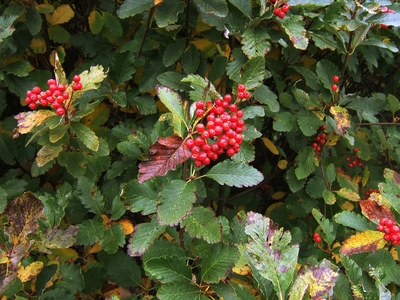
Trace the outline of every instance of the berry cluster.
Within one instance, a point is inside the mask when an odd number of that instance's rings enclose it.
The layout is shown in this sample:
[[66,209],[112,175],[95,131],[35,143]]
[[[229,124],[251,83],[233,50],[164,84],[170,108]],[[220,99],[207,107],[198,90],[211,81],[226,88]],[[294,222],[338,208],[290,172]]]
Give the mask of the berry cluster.
[[[54,79],[49,79],[47,82],[48,86],[48,90],[44,91],[43,92],[39,86],[34,86],[31,90],[27,91],[25,101],[28,105],[30,109],[35,110],[40,104],[42,107],[46,107],[50,105],[56,110],[57,115],[61,116],[65,116],[65,109],[64,102],[70,98],[70,96],[65,85],[63,84],[57,84],[57,81]],[[82,85],[80,82],[80,78],[77,74],[73,78],[72,90],[77,91],[82,89]]]
[[[201,122],[197,124],[191,137],[186,140],[185,145],[191,150],[192,156],[196,167],[210,164],[211,160],[217,160],[219,156],[224,153],[231,157],[240,151],[240,147],[243,138],[242,133],[244,129],[243,112],[233,103],[229,103],[232,99],[231,95],[227,94],[222,98],[216,99],[214,103],[210,102],[205,103],[201,100],[196,102],[196,109],[195,114],[198,118],[202,118]],[[251,93],[247,94],[246,89],[244,85],[238,85],[238,97],[242,97],[241,92],[244,98],[249,98]]]
[[322,148],[322,147],[326,142],[326,136],[327,138],[325,131],[327,127],[326,125],[322,125],[321,128],[322,132],[316,137],[314,143],[313,142],[313,146],[315,150],[315,151],[320,152]]
[[[281,19],[283,19],[288,11],[289,11],[290,7],[290,5],[288,4],[283,4],[282,6],[278,8],[278,7],[274,9],[273,14]],[[271,0],[271,3],[275,3],[277,1],[275,0]]]
[[243,84],[238,84],[237,91],[238,89],[237,96],[240,99],[249,99],[251,96],[250,92],[247,91],[245,85]]
[[353,158],[349,157],[346,157],[346,161],[350,163],[348,164],[349,168],[353,168],[355,166],[363,167],[361,166],[363,165],[362,160],[355,154],[359,152],[359,150],[358,148],[354,148],[353,150],[354,154]]
[[397,226],[393,220],[386,218],[382,218],[380,221],[379,225],[377,226],[377,230],[385,233],[384,238],[385,241],[389,242],[393,245],[395,245],[400,244],[400,228],[398,225]]
[[316,243],[320,243],[322,240],[322,239],[319,234],[320,233],[315,232],[317,233],[314,233],[313,237]]
[[376,193],[380,194],[380,191],[377,189],[373,190],[375,189],[369,188],[365,193],[365,194],[368,198],[370,197],[372,193]]
[[337,82],[338,83],[340,79],[336,74],[332,79],[333,83],[331,86],[331,89],[334,91],[336,91],[338,88]]

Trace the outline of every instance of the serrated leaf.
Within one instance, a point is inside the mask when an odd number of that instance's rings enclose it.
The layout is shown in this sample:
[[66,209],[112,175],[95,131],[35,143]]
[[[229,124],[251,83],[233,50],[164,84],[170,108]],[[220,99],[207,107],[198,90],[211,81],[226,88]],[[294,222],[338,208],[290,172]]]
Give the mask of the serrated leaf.
[[102,29],[104,25],[104,20],[102,14],[96,10],[92,10],[89,15],[88,17],[88,21],[89,27],[92,33],[94,34],[98,34]]
[[99,216],[97,216],[93,219],[83,220],[78,226],[79,228],[76,239],[76,243],[80,245],[90,246],[99,241],[99,239],[103,237],[105,232],[106,228],[103,223],[103,219]]
[[263,84],[262,84],[254,90],[253,97],[257,100],[262,104],[266,104],[269,108],[271,111],[275,113],[279,111],[280,107],[279,103],[277,100],[277,95],[271,91],[269,87]]
[[380,187],[382,187],[382,194],[384,198],[392,207],[397,213],[400,213],[400,203],[398,200],[398,196],[400,193],[400,174],[390,169],[386,168],[385,167],[384,173],[385,183],[380,183]]
[[330,61],[323,59],[321,61],[320,59],[316,65],[316,72],[318,76],[318,78],[322,83],[325,88],[331,90],[332,80],[333,76],[338,75],[339,73],[337,66]]
[[286,33],[296,49],[304,50],[307,48],[309,40],[306,34],[305,23],[302,16],[294,14],[294,15],[289,18],[283,22],[282,21],[282,25]]
[[62,229],[54,227],[55,228],[49,228],[44,234],[41,238],[40,242],[38,246],[40,252],[48,253],[52,252],[47,249],[65,249],[70,247],[75,244],[76,239],[76,235],[78,231],[78,227],[70,225],[66,228]]
[[167,174],[169,170],[175,170],[177,165],[184,162],[191,157],[191,151],[186,147],[182,138],[175,136],[171,136],[166,138],[160,138],[150,147],[149,151],[150,153],[146,161],[142,161],[139,165],[139,183],[142,183],[147,180],[153,177],[158,176],[163,176]]
[[125,235],[121,225],[117,223],[112,225],[104,232],[104,236],[100,240],[100,244],[104,250],[106,252],[109,254],[113,254],[117,252],[118,248],[124,246],[125,242]]
[[157,209],[157,216],[160,224],[172,226],[177,224],[182,221],[192,209],[193,203],[197,200],[195,192],[196,190],[195,184],[191,181],[187,182],[182,180],[174,180],[164,185],[163,190],[159,194],[159,201],[160,203]]
[[162,284],[160,288],[157,293],[157,297],[161,300],[186,300],[191,299],[206,300],[209,298],[203,298],[206,297],[202,295],[202,291],[196,286],[191,284],[183,284],[180,282],[174,282],[166,284]]
[[383,239],[384,233],[382,232],[370,230],[365,230],[367,231],[357,233],[344,241],[340,249],[340,252],[345,255],[351,255],[359,253],[368,252],[375,252],[381,249],[386,245],[386,241]]
[[128,209],[133,212],[140,212],[144,215],[155,213],[157,208],[158,202],[158,193],[156,188],[152,182],[148,181],[140,184],[137,180],[133,180],[128,183],[125,187],[123,191],[124,204],[128,205]]
[[186,118],[184,112],[181,98],[178,93],[169,88],[164,86],[158,85],[156,89],[157,94],[163,104],[170,110],[173,115],[173,118],[178,119],[176,118],[180,119],[185,125],[187,129],[189,127],[188,126]]
[[323,197],[324,192],[328,190],[326,190],[325,182],[323,178],[319,176],[313,176],[307,181],[306,191],[311,197],[317,199]]
[[289,231],[283,232],[283,228],[278,229],[276,225],[269,219],[257,213],[249,212],[247,215],[247,225],[245,231],[249,238],[249,242],[246,246],[245,256],[257,270],[261,276],[271,281],[278,298],[285,299],[287,294],[287,290],[292,283],[296,266],[299,249],[299,245],[290,245],[291,237]]
[[63,4],[56,8],[55,10],[49,19],[50,20],[48,20],[51,25],[63,24],[68,22],[69,20],[73,18],[74,14],[74,12],[70,6],[71,5],[65,4]]
[[61,140],[67,132],[69,128],[70,127],[64,124],[59,124],[58,126],[51,130],[50,129],[49,135],[49,139],[51,143],[55,143]]
[[343,211],[339,213],[337,213],[334,217],[334,219],[336,223],[341,224],[348,227],[356,229],[358,231],[363,231],[373,229],[374,226],[367,221],[364,217],[351,211]]
[[80,81],[82,85],[82,89],[78,92],[82,93],[89,90],[98,89],[100,86],[100,84],[107,76],[106,72],[104,72],[104,68],[100,65],[95,65],[97,66],[91,66],[89,70],[90,71],[86,70],[79,74],[81,80]]
[[58,156],[61,151],[63,150],[63,146],[57,146],[45,145],[39,150],[35,159],[36,162],[38,167],[42,167],[44,166]]
[[306,85],[312,89],[315,90],[319,90],[320,88],[319,78],[318,77],[314,72],[307,68],[298,66],[290,66],[290,68],[292,68],[298,72],[305,80]]
[[155,15],[155,19],[158,26],[162,28],[176,23],[178,20],[178,15],[183,12],[185,7],[185,3],[179,0],[163,0],[162,2],[157,8]]
[[154,0],[127,0],[123,2],[123,3],[120,7],[117,12],[118,17],[122,18],[122,19],[133,16],[137,15],[154,6]]
[[387,100],[389,104],[389,108],[391,111],[393,115],[399,110],[400,110],[400,102],[394,95],[390,94],[387,96]]
[[211,244],[219,242],[221,239],[221,226],[216,220],[215,216],[211,210],[207,208],[203,207],[195,207],[189,215],[181,222],[180,226],[185,228],[186,231],[190,236],[202,239]]
[[[261,27],[249,27],[243,32],[242,37],[241,44],[243,45],[242,50],[250,59],[254,57],[260,56],[264,57],[270,50],[271,45],[269,44],[270,37],[266,30]],[[246,86],[248,89],[247,85]]]
[[113,36],[117,37],[121,37],[123,33],[123,29],[119,20],[117,16],[116,16],[111,13],[102,11],[104,22],[104,26],[110,31]]
[[395,221],[395,217],[394,215],[389,208],[383,205],[378,204],[377,202],[369,199],[365,200],[362,200],[359,202],[363,215],[367,217],[368,219],[377,224],[382,218],[386,218]]
[[101,193],[95,185],[89,178],[85,177],[80,177],[78,180],[77,187],[74,193],[79,200],[89,211],[98,215],[102,215],[105,204],[104,198]]
[[310,136],[315,135],[322,124],[323,122],[319,119],[317,115],[316,115],[310,111],[306,110],[302,110],[297,113],[297,122],[299,126],[299,127],[305,136]]
[[174,64],[181,56],[185,48],[185,39],[179,39],[173,43],[169,43],[165,49],[163,56],[163,63],[165,67],[168,67]]
[[68,31],[61,26],[59,25],[53,25],[48,28],[49,37],[54,42],[62,44],[63,43],[67,43],[71,37]]
[[159,225],[156,218],[152,218],[154,219],[149,223],[142,223],[135,226],[135,230],[132,235],[128,242],[127,251],[130,256],[141,256],[148,249],[150,245],[154,243],[155,239],[161,235],[165,230],[167,226]]
[[195,6],[203,13],[207,14],[211,14],[220,17],[225,17],[228,13],[228,7],[225,0],[198,0],[194,2]]
[[341,188],[340,190],[336,192],[338,196],[342,197],[348,200],[357,202],[361,200],[359,194],[348,188]]
[[248,58],[244,55],[243,51],[239,48],[235,48],[232,52],[232,56],[234,59],[228,63],[227,70],[226,70],[228,77],[232,80],[236,82],[240,82],[241,68],[246,62]]
[[294,193],[302,189],[306,181],[304,180],[306,179],[301,179],[299,180],[296,176],[294,167],[292,167],[286,172],[285,177],[286,181],[289,186],[290,190]]
[[114,81],[117,86],[121,85],[125,83],[131,79],[136,70],[134,62],[135,62],[135,57],[133,53],[127,51],[122,53],[116,53],[112,58],[110,64],[110,69],[109,74],[110,78]]
[[0,23],[1,27],[0,36],[0,43],[4,39],[11,35],[12,35],[15,30],[15,29],[12,25],[14,21],[18,18],[18,15],[7,15],[5,16],[0,16]]
[[98,151],[99,147],[99,140],[95,133],[88,127],[79,122],[70,122],[70,127],[80,141],[88,148],[93,151]]
[[172,71],[168,71],[170,72],[165,72],[161,74],[157,77],[158,81],[163,85],[174,89],[175,90],[182,91],[186,91],[190,90],[190,88],[188,84],[184,83],[181,82],[184,77],[185,76],[180,73]]
[[282,112],[278,112],[275,116],[274,120],[273,125],[274,130],[281,132],[286,132],[291,131],[296,128],[297,128],[297,119],[296,115],[286,111]]
[[321,212],[314,208],[312,210],[312,214],[324,233],[325,234],[323,238],[328,244],[332,244],[336,237],[336,232],[334,226],[334,224],[328,219],[324,216],[323,216]]
[[225,160],[211,168],[205,175],[205,176],[213,179],[220,184],[225,184],[229,186],[241,187],[245,186],[246,187],[255,185],[261,182],[264,178],[262,174],[258,170],[251,166],[241,163]]
[[6,65],[2,68],[2,70],[15,75],[19,77],[24,77],[29,75],[29,71],[31,66],[29,62],[24,60],[18,60]]
[[332,204],[336,203],[336,199],[335,194],[328,190],[324,190],[322,195],[324,200],[326,204],[330,205],[334,205]]
[[229,3],[236,7],[238,9],[246,16],[249,18],[251,18],[252,12],[252,8],[250,3],[246,0],[229,0]]
[[25,112],[20,113],[14,117],[18,122],[17,127],[18,125],[18,131],[20,134],[24,134],[28,133],[33,129],[41,124],[47,119],[51,117],[56,115],[55,112],[48,110],[37,110],[39,111]]
[[255,146],[252,144],[248,142],[243,142],[240,148],[240,151],[233,156],[233,160],[237,162],[246,163],[250,163],[254,161],[255,157]]
[[200,276],[202,281],[209,283],[219,283],[220,279],[224,279],[233,266],[239,258],[239,252],[237,248],[223,243],[219,243],[211,246],[206,257],[204,257],[200,264],[201,270]]
[[70,173],[74,178],[78,178],[84,175],[86,171],[86,166],[88,161],[87,157],[84,153],[80,152],[70,152],[64,151],[59,154],[58,159],[59,160],[57,160],[59,164],[67,169],[68,173]]
[[242,66],[243,72],[243,74],[241,78],[241,82],[245,85],[248,90],[253,89],[261,85],[263,81],[267,76],[270,77],[269,71],[268,74],[265,67],[265,60],[263,56],[259,56],[253,58],[248,61]]
[[[198,75],[195,75],[191,74],[182,79],[182,82],[188,82],[190,83],[192,88],[196,89],[200,89],[202,94],[209,94],[209,96],[213,99],[220,98],[221,96],[216,90],[214,86],[209,80],[202,77]],[[203,97],[201,97],[193,98],[192,96],[192,100],[197,101]]]
[[318,164],[318,161],[314,154],[314,150],[312,147],[306,146],[308,147],[303,148],[300,152],[295,159],[298,165],[295,170],[295,173],[298,180],[303,179],[307,177],[312,173],[313,173],[315,169]]
[[362,270],[361,268],[356,262],[345,255],[341,255],[341,261],[343,265],[346,270],[346,275],[349,279],[351,283],[355,285],[359,283],[362,279]]

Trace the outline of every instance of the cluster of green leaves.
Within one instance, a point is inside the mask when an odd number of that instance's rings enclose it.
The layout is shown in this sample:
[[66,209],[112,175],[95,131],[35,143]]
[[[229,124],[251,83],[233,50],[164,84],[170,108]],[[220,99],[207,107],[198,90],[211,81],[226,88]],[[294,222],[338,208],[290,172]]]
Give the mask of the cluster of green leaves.
[[[272,12],[285,1],[213,0],[124,0],[100,0],[66,4],[62,1],[5,1],[0,8],[0,138],[2,174],[0,181],[0,293],[10,298],[34,297],[72,299],[90,297],[181,299],[315,299],[319,297],[334,299],[362,299],[399,298],[398,246],[388,246],[375,226],[382,217],[400,221],[399,192],[400,135],[397,130],[400,106],[397,96],[399,82],[400,4],[387,0],[373,1],[289,0],[290,10],[282,20]],[[223,157],[206,167],[195,169],[184,143],[197,121],[192,115],[194,101],[211,101],[228,93],[236,99],[237,83],[245,84],[253,98],[237,104],[243,110],[246,127],[240,152],[231,158]],[[63,118],[46,109],[28,112],[24,100],[26,91],[37,85],[46,90],[47,79],[55,77],[68,87],[74,74],[80,74],[83,89],[74,94],[69,113]],[[322,132],[327,136],[319,151],[312,145]],[[314,232],[320,233],[322,241],[319,245],[311,239]],[[337,90],[332,88],[334,75],[340,78]],[[356,156],[361,165],[348,166]],[[174,153],[165,158],[166,149]]]

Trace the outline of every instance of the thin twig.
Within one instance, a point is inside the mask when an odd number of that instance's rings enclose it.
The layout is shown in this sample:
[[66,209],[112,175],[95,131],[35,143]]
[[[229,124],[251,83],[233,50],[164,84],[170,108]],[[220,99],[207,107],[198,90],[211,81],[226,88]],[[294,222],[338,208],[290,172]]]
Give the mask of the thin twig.
[[146,27],[142,37],[138,52],[137,51],[136,59],[138,59],[140,57],[145,41],[147,34],[147,33],[151,27],[152,19],[155,9],[155,7],[152,7],[149,12],[148,19],[147,17]]

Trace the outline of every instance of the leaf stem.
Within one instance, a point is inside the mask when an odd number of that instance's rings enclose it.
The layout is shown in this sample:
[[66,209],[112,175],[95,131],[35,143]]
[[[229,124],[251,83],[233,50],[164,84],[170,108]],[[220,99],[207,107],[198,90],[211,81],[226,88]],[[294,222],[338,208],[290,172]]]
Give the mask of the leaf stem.
[[149,12],[149,14],[146,23],[146,27],[141,40],[138,52],[137,51],[136,59],[138,59],[140,57],[144,44],[147,34],[147,33],[151,27],[151,22],[155,9],[155,7],[152,7]]

